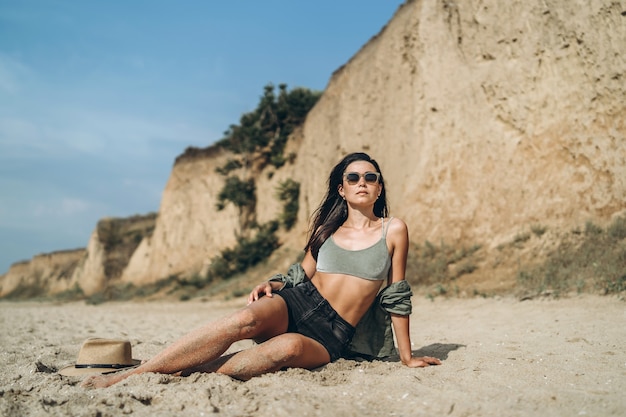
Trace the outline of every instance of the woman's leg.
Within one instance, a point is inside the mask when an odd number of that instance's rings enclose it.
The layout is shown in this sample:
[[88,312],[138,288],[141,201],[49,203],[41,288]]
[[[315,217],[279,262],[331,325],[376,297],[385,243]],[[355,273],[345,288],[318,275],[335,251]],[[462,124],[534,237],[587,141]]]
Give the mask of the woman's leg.
[[105,375],[97,375],[86,378],[81,385],[85,387],[105,387],[115,384],[131,375],[149,372],[172,374],[208,363],[218,358],[236,341],[255,338],[268,339],[286,332],[288,324],[288,314],[286,304],[281,297],[264,297],[223,319],[210,323],[187,334],[149,360],[137,367],[127,371]]
[[327,350],[318,342],[308,337],[294,333],[287,333],[279,335],[251,348],[229,355],[222,356],[216,360],[197,367],[183,371],[181,375],[189,375],[195,372],[218,372],[242,380],[247,380],[253,377],[291,367],[312,369],[329,363],[330,357]]

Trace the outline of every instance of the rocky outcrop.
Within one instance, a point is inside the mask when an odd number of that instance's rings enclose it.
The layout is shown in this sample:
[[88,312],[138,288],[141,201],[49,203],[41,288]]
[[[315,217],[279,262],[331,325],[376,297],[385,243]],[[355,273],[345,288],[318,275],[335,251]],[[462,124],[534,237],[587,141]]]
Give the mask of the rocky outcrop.
[[132,257],[122,276],[122,282],[131,282],[139,285],[154,282],[172,275],[186,274],[200,271],[211,258],[219,253],[219,249],[233,245],[236,241],[235,234],[237,230],[237,214],[232,206],[227,206],[223,211],[217,212],[217,196],[224,183],[224,178],[214,171],[228,160],[229,153],[216,147],[209,152],[189,152],[177,159],[164,191],[157,221],[153,235],[149,238],[143,240]]
[[90,295],[103,290],[110,283],[120,282],[121,275],[140,242],[150,237],[153,232],[157,215],[153,213],[145,215],[138,215],[127,218],[106,218],[99,221],[89,240],[87,248],[37,255],[31,260],[13,264],[7,273],[1,277],[0,297],[9,295],[15,298],[26,298],[77,290],[86,295]]
[[[292,178],[301,184],[299,221],[294,232],[283,237],[293,247],[302,247],[309,217],[323,195],[327,171],[345,153],[362,149],[377,157],[383,168],[393,214],[407,220],[413,240],[449,241],[459,245],[481,244],[493,249],[537,223],[556,231],[571,228],[591,219],[602,223],[626,209],[626,152],[624,106],[626,96],[623,77],[626,72],[626,17],[619,3],[602,1],[503,2],[494,1],[409,1],[399,9],[387,26],[333,75],[321,99],[307,117],[301,138],[291,143],[297,160],[270,177],[261,174],[258,181],[259,217],[270,218],[278,210],[272,191],[280,178]],[[165,190],[157,232],[137,268],[125,275],[126,279],[148,281],[172,273],[197,269],[220,248],[234,243],[235,213],[214,213],[215,194],[222,183],[209,171],[223,160],[215,157],[176,164]]]
[[[532,224],[541,223],[554,228],[567,228],[590,219],[605,220],[626,208],[626,127],[625,123],[626,13],[617,1],[575,1],[510,2],[482,1],[411,1],[400,8],[390,23],[342,68],[334,74],[320,102],[309,115],[295,172],[301,173],[303,180],[328,169],[346,151],[367,149],[382,163],[394,214],[407,220],[414,239],[484,242],[494,247]],[[310,213],[318,199],[306,200],[306,196],[320,196],[325,185],[319,181],[303,181],[303,219]]]
[[[241,233],[237,210],[230,204],[220,211],[216,208],[218,204],[218,195],[224,185],[225,177],[215,172],[234,156],[224,149],[213,147],[206,150],[189,150],[177,159],[165,188],[154,233],[151,237],[142,241],[133,256],[123,274],[122,281],[141,285],[154,282],[172,276],[190,276],[196,274],[204,274],[212,258],[219,255],[221,250],[234,246],[237,241],[237,235]],[[289,163],[279,170],[267,167],[255,178],[256,188],[256,221],[261,224],[276,219],[282,208],[280,201],[276,197],[276,189],[281,182],[294,176],[293,165]],[[298,151],[302,140],[301,131],[297,130],[292,136],[285,150],[286,154]]]
[[0,289],[0,296],[11,294],[16,298],[30,298],[64,291],[72,288],[77,284],[74,274],[77,267],[86,257],[86,249],[75,249],[37,255],[32,260],[20,262],[13,264],[8,272],[2,277]]
[[[257,178],[257,220],[272,220],[281,208],[274,195],[278,182],[289,177],[301,184],[299,219],[292,233],[282,236],[285,245],[300,248],[304,242],[308,219],[323,196],[327,171],[347,152],[364,150],[374,156],[382,165],[393,215],[406,220],[413,241],[445,241],[460,245],[480,244],[491,251],[536,224],[553,231],[570,230],[589,220],[603,224],[626,211],[626,82],[626,10],[620,2],[595,0],[566,0],[522,1],[474,0],[460,1],[410,0],[400,7],[391,21],[332,76],[324,94],[308,116],[302,130],[287,143],[297,159],[279,170],[267,168]],[[218,212],[215,208],[224,179],[214,171],[230,157],[225,150],[210,149],[187,153],[177,160],[165,189],[154,233],[140,242],[119,280],[139,284],[153,282],[171,275],[192,274],[202,270],[219,251],[236,243],[237,211],[229,206]],[[86,275],[99,273],[96,261],[76,282],[88,282]],[[96,252],[90,243],[89,256],[103,260]]]

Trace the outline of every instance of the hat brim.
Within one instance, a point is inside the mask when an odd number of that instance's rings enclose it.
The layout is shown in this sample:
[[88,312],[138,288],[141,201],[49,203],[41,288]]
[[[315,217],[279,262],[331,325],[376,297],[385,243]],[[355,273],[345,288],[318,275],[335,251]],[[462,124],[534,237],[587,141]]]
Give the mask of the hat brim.
[[74,365],[70,365],[60,369],[58,373],[65,376],[81,376],[93,374],[105,374],[117,372],[134,368],[141,364],[141,360],[137,359],[133,359],[133,364],[126,367],[113,369],[111,368],[78,368]]

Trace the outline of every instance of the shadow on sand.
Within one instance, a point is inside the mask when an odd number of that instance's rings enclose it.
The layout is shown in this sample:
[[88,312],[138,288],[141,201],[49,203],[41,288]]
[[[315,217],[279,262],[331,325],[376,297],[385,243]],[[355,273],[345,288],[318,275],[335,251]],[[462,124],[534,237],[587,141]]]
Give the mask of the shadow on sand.
[[423,347],[417,350],[412,350],[412,355],[420,357],[423,356],[430,356],[435,357],[443,361],[447,359],[450,352],[454,351],[466,346],[462,344],[449,344],[436,343]]
[[[430,345],[422,347],[420,349],[412,351],[412,356],[417,357],[430,356],[435,357],[443,361],[447,360],[449,353],[467,346],[462,344],[449,344],[435,343]],[[381,359],[377,359],[372,357],[366,357],[359,355],[348,358],[355,360],[380,360],[384,362],[399,362],[400,358],[396,355]]]

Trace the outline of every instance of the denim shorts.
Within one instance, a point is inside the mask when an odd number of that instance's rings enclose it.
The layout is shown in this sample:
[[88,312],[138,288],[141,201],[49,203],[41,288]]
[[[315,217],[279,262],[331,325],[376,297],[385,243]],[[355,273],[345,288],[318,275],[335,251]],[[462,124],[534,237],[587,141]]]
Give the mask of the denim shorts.
[[274,293],[284,299],[287,305],[289,317],[289,322],[287,332],[302,334],[315,340],[325,347],[329,354],[332,362],[342,357],[354,334],[355,328],[341,317],[322,296],[312,282],[308,281],[293,288],[286,288],[279,292]]

